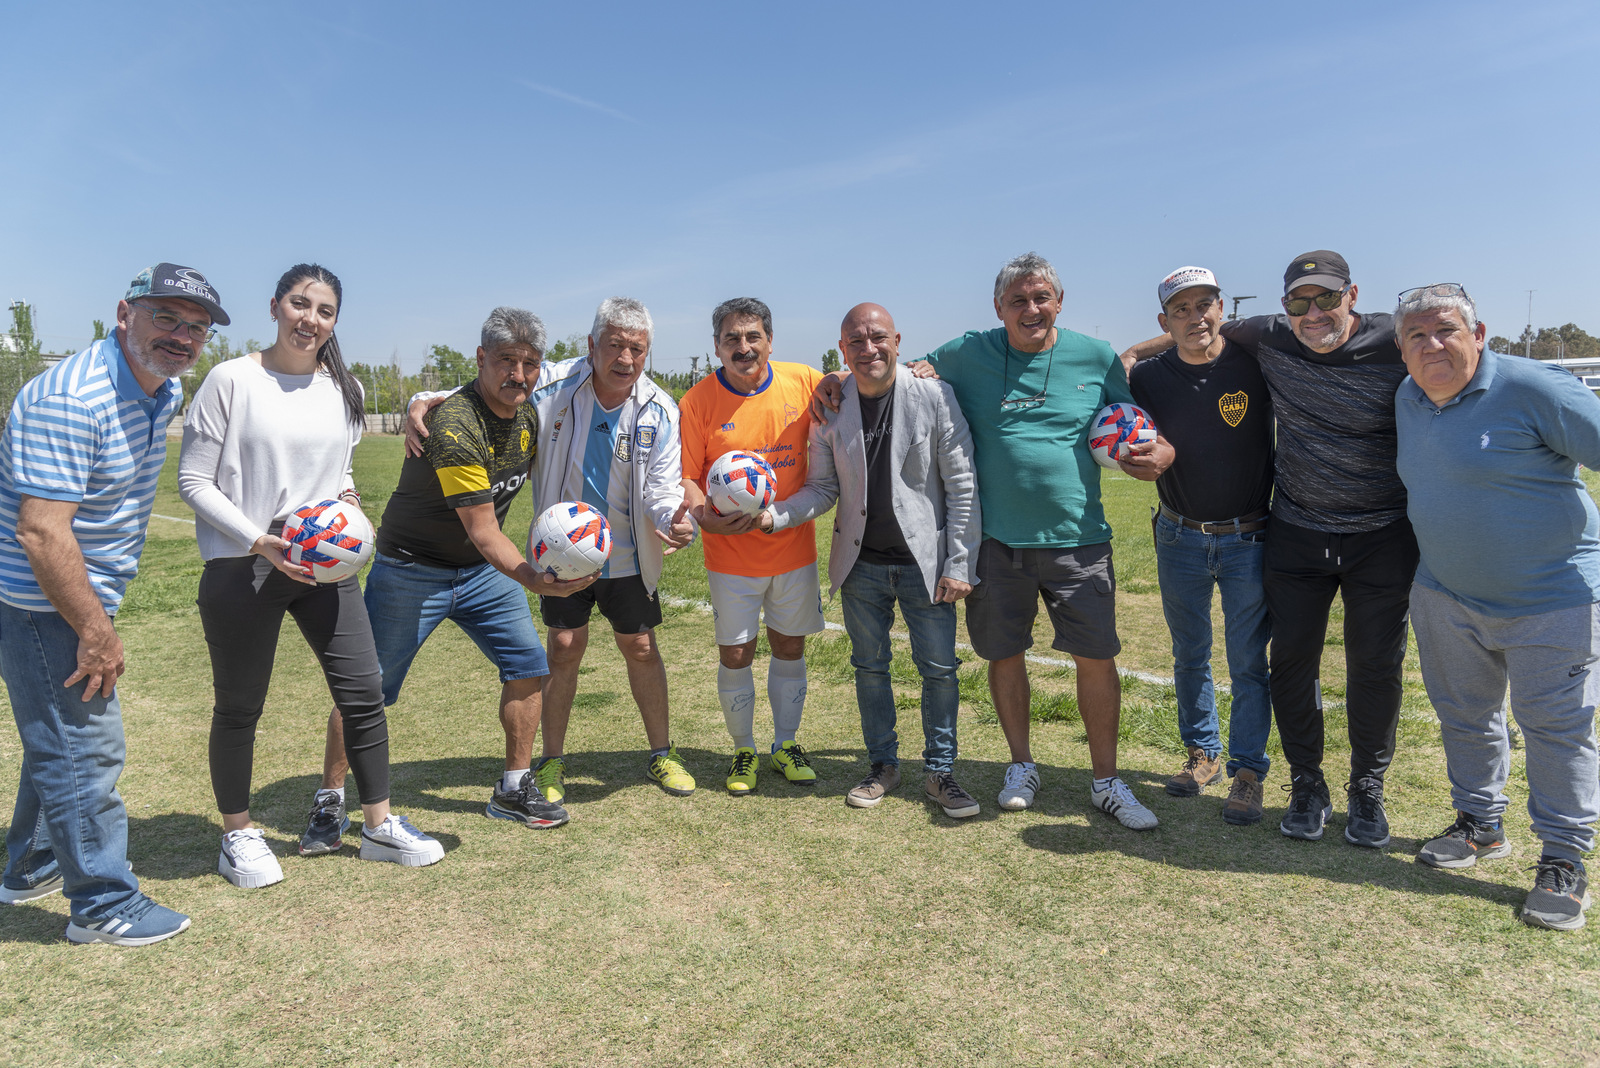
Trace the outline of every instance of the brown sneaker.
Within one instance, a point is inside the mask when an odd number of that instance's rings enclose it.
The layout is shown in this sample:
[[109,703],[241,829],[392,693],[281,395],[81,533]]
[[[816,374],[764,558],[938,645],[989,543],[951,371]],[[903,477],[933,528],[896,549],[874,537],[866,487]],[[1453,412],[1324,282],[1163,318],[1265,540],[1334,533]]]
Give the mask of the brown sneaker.
[[1231,783],[1228,797],[1222,809],[1222,817],[1226,822],[1236,825],[1253,825],[1263,818],[1263,785],[1257,774],[1250,769],[1240,768]]
[[928,799],[939,805],[947,816],[954,818],[964,818],[976,815],[980,810],[980,804],[958,784],[950,772],[930,772],[927,776],[925,790]]
[[897,764],[874,763],[869,775],[847,793],[845,800],[847,804],[853,807],[869,808],[878,805],[886,794],[900,786],[901,778]]
[[1224,774],[1225,766],[1220,753],[1215,757],[1208,757],[1203,749],[1189,746],[1187,759],[1181,771],[1168,780],[1165,789],[1170,796],[1189,797],[1198,795],[1205,787],[1219,780]]

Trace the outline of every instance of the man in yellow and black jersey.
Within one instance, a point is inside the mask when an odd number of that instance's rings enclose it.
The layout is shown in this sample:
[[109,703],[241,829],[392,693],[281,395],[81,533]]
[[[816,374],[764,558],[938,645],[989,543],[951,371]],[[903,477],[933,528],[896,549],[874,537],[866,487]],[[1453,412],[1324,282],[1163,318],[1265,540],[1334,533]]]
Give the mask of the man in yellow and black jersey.
[[[421,457],[406,457],[397,489],[385,509],[364,596],[377,647],[386,706],[394,703],[417,650],[443,619],[452,619],[496,665],[503,685],[499,712],[506,739],[505,773],[493,790],[485,815],[547,829],[567,822],[567,811],[540,795],[529,767],[540,716],[542,681],[550,671],[523,587],[545,596],[563,597],[591,585],[595,576],[563,582],[534,569],[500,527],[515,496],[528,477],[537,446],[538,420],[534,407],[525,403],[539,378],[547,334],[539,318],[522,309],[500,307],[485,321],[477,354],[479,376],[434,410]],[[336,851],[344,818],[342,802],[345,757],[337,716],[330,719],[324,776],[301,847],[302,854]]]

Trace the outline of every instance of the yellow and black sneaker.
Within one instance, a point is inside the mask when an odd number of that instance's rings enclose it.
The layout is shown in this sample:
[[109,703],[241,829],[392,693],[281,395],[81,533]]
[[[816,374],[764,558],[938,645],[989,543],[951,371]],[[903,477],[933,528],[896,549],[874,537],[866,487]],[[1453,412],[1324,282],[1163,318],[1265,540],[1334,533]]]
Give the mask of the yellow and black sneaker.
[[535,784],[539,793],[552,805],[561,805],[564,800],[564,757],[552,757],[543,759],[534,770]]
[[679,796],[686,796],[693,793],[696,787],[695,780],[687,771],[678,755],[675,747],[670,747],[665,754],[652,756],[647,774],[667,792]]
[[781,772],[790,783],[799,784],[813,784],[817,777],[808,757],[798,742],[792,740],[783,743],[770,757],[770,763],[773,770]]
[[729,793],[738,796],[748,795],[754,791],[757,783],[757,761],[755,749],[747,747],[742,747],[735,750],[726,784]]

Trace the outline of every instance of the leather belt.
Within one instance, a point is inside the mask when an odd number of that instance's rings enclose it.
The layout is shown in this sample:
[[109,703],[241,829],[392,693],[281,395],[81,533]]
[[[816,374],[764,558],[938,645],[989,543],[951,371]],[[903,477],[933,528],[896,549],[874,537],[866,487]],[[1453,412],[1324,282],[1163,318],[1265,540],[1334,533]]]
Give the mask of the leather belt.
[[1168,508],[1164,503],[1159,506],[1160,515],[1186,528],[1213,535],[1221,534],[1247,533],[1265,529],[1268,524],[1269,512],[1265,509],[1252,514],[1225,521],[1209,522],[1202,522],[1187,518]]

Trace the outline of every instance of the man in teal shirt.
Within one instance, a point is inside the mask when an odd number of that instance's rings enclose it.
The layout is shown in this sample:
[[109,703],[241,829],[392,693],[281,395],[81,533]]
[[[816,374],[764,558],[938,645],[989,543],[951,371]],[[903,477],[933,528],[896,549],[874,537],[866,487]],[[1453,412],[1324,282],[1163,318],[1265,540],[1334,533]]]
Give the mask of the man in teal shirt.
[[[1108,343],[1055,326],[1064,292],[1055,269],[1042,257],[1030,252],[1007,263],[996,279],[994,305],[1004,328],[970,332],[936,349],[927,360],[952,387],[973,434],[984,530],[977,565],[978,582],[968,599],[967,624],[974,651],[989,662],[990,693],[1012,754],[998,802],[1003,809],[1026,809],[1041,784],[1029,747],[1030,686],[1025,661],[1041,593],[1055,630],[1054,648],[1073,656],[1078,703],[1087,734],[1094,777],[1091,801],[1131,829],[1150,829],[1158,820],[1117,776],[1116,759],[1120,708],[1111,535],[1100,501],[1099,470],[1086,445],[1090,422],[1104,405],[1132,400],[1121,364]],[[1172,463],[1174,452],[1164,438],[1136,446],[1122,469],[1151,482]]]

